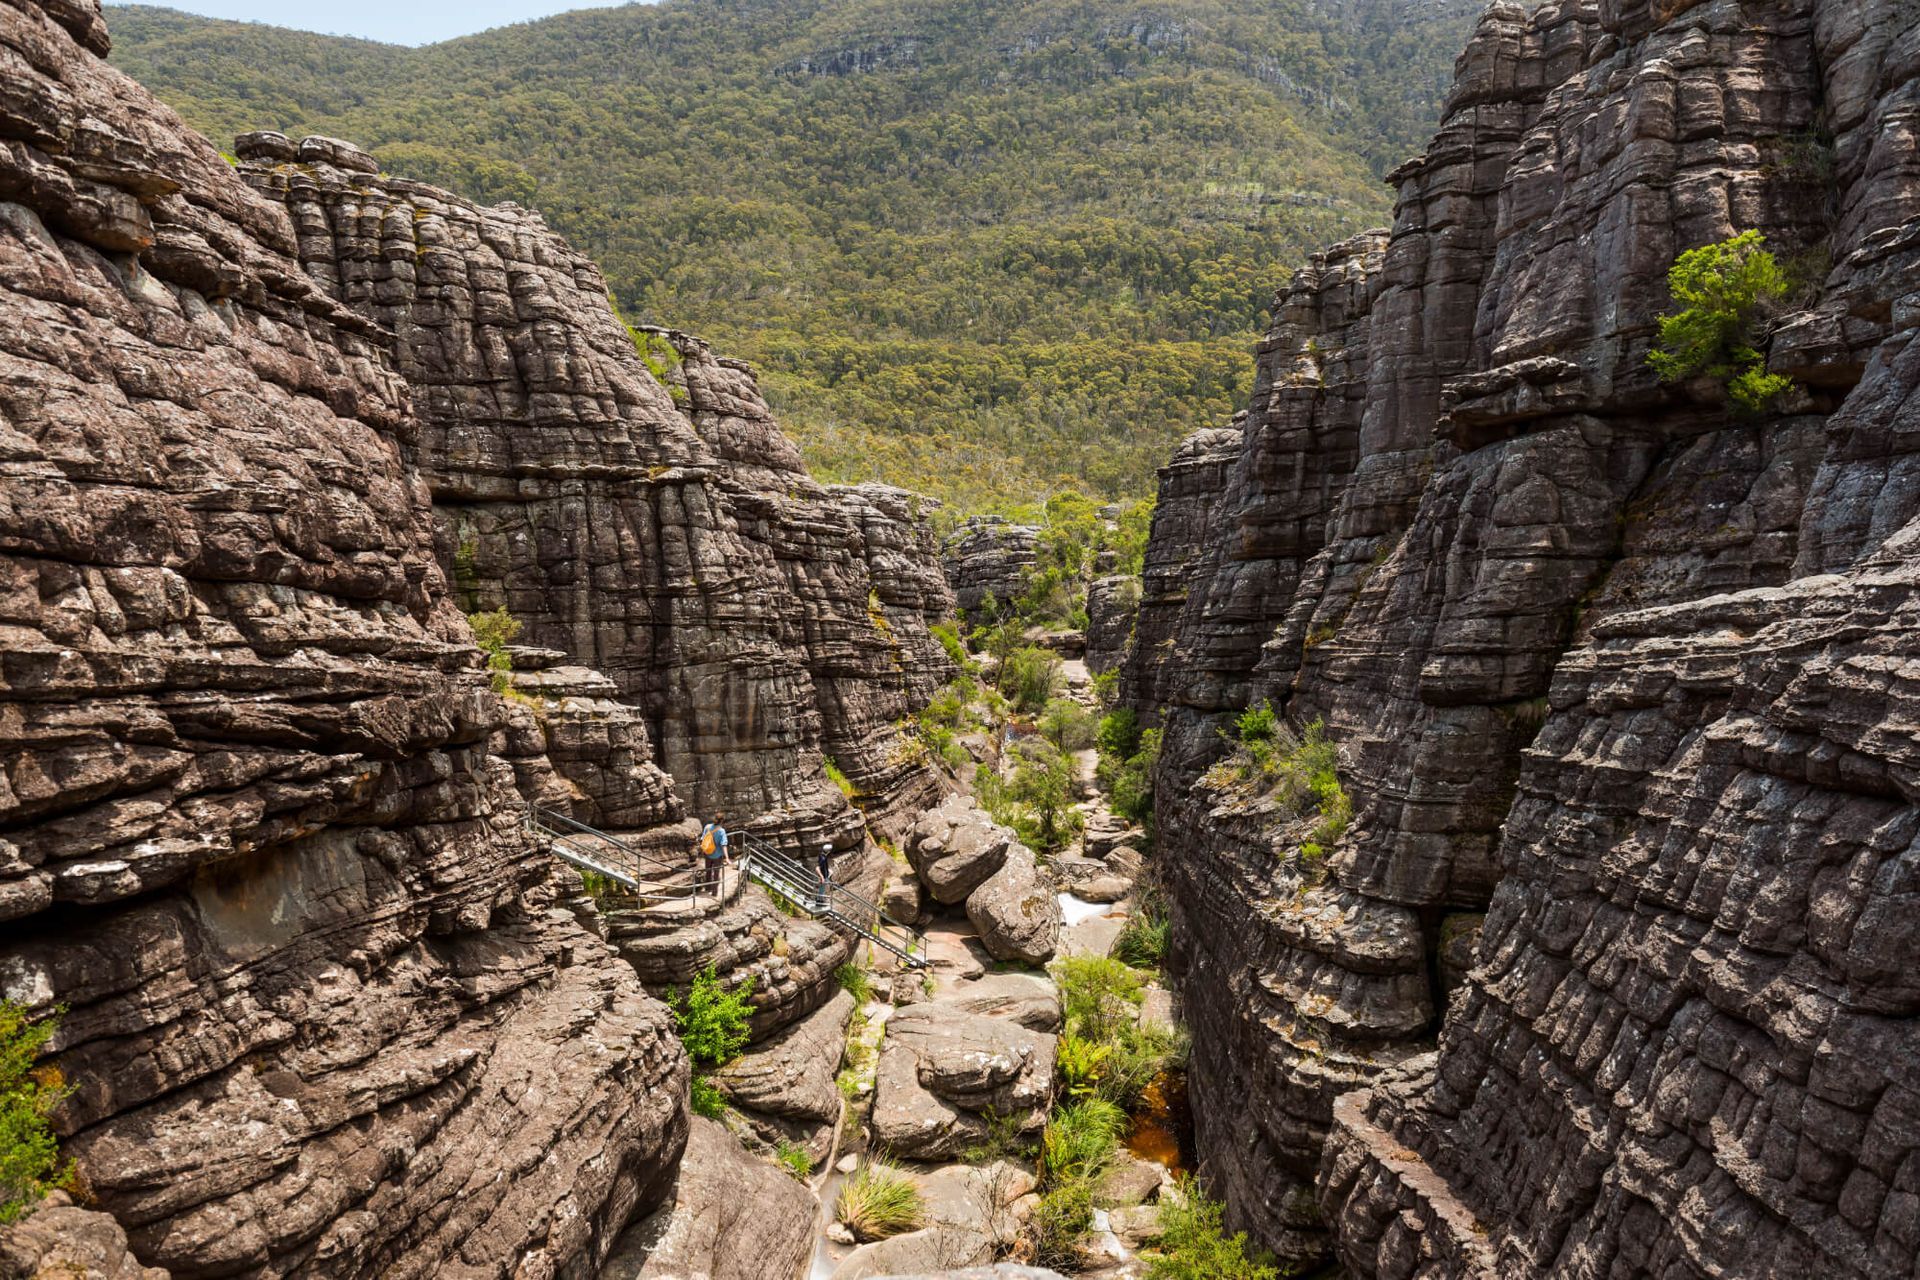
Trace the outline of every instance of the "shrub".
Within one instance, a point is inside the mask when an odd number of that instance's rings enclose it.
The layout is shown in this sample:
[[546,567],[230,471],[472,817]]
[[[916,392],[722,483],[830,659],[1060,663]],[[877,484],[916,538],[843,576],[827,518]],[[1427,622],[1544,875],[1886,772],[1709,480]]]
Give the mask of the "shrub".
[[1069,1032],[1059,1038],[1057,1046],[1057,1069],[1068,1094],[1077,1098],[1093,1095],[1103,1075],[1106,1061],[1112,1052],[1112,1045],[1093,1042]]
[[1170,919],[1164,914],[1138,909],[1127,920],[1109,950],[1109,955],[1134,968],[1156,969],[1164,962],[1170,935]]
[[1150,819],[1153,807],[1152,775],[1161,745],[1161,730],[1153,729],[1139,733],[1138,746],[1132,755],[1122,760],[1112,756],[1103,756],[1097,768],[1097,780],[1106,792],[1112,812],[1128,821],[1144,821]]
[[1095,744],[1096,724],[1093,715],[1074,700],[1055,697],[1047,702],[1038,723],[1040,733],[1063,752],[1077,752]]
[[1056,1109],[1049,1118],[1042,1138],[1040,1163],[1042,1175],[1051,1185],[1077,1179],[1091,1179],[1105,1171],[1113,1156],[1119,1138],[1127,1126],[1127,1117],[1119,1106],[1098,1097],[1079,1100]]
[[1094,674],[1091,680],[1091,691],[1096,706],[1105,711],[1113,708],[1118,696],[1119,671],[1116,669]]
[[671,990],[669,1002],[683,1043],[697,1067],[719,1067],[733,1060],[749,1041],[750,999],[753,984],[751,977],[737,991],[726,991],[718,980],[715,967],[711,962],[687,991]]
[[867,971],[850,962],[841,964],[835,971],[835,979],[840,986],[853,995],[858,1005],[865,1005],[874,999],[874,990],[871,977]]
[[976,665],[962,642],[957,623],[944,622],[932,625],[929,629],[930,633],[940,645],[952,662],[964,673],[972,672]]
[[506,651],[522,630],[521,623],[500,606],[492,610],[469,614],[468,618],[476,643],[485,656],[485,664],[490,673],[490,681],[495,693],[505,693],[510,686],[511,660]]
[[1101,718],[1095,736],[1095,745],[1101,755],[1123,761],[1139,751],[1141,732],[1136,713],[1130,708],[1119,708]]
[[855,799],[857,791],[848,777],[831,758],[822,756],[823,768],[828,778],[842,793],[849,800]]
[[690,1083],[690,1108],[695,1114],[705,1118],[719,1120],[727,1110],[727,1098],[707,1076],[697,1073],[692,1076]]
[[38,1055],[57,1029],[57,1015],[31,1020],[25,1007],[13,1001],[0,1001],[0,1226],[15,1221],[70,1176],[71,1166],[61,1164],[49,1119],[52,1111],[71,1091],[56,1068],[35,1065]]
[[1158,1213],[1160,1236],[1154,1252],[1148,1256],[1149,1280],[1275,1280],[1277,1269],[1264,1260],[1249,1257],[1246,1234],[1224,1235],[1222,1227],[1224,1203],[1207,1198],[1192,1180],[1183,1178],[1177,1194],[1162,1195]]
[[1720,381],[1737,410],[1746,413],[1764,412],[1792,385],[1788,378],[1766,373],[1764,358],[1755,346],[1767,315],[1787,294],[1791,286],[1759,232],[1749,230],[1724,241],[1683,252],[1667,274],[1671,295],[1680,308],[1660,318],[1657,349],[1648,354],[1648,362],[1665,382],[1704,376]]
[[1078,1270],[1080,1241],[1084,1239],[1092,1225],[1093,1185],[1086,1180],[1075,1180],[1047,1189],[1033,1208],[1028,1225],[1035,1261],[1042,1266],[1064,1268],[1070,1272]]
[[984,771],[974,780],[980,800],[996,820],[1014,829],[1023,842],[1043,851],[1052,851],[1065,845],[1084,823],[1084,815],[1074,807],[1072,797],[1072,761],[1043,739],[1027,739],[1016,744],[1012,751],[1012,771],[1005,779]]
[[1009,652],[1000,666],[998,686],[1018,710],[1031,712],[1040,710],[1063,686],[1063,670],[1060,658],[1050,651],[1034,646],[1022,646]]
[[1115,1038],[1123,1026],[1132,1026],[1145,984],[1144,976],[1114,958],[1079,954],[1059,959],[1050,967],[1061,996],[1067,1030],[1092,1040],[1107,1041]]
[[805,1148],[781,1139],[776,1145],[776,1158],[794,1178],[803,1182],[809,1178],[813,1171],[813,1160]]
[[871,1160],[843,1183],[835,1207],[835,1215],[859,1240],[872,1241],[918,1229],[924,1223],[925,1211],[924,1201],[916,1184],[903,1173],[880,1161]]
[[1236,727],[1238,740],[1243,743],[1254,743],[1272,741],[1279,723],[1269,703],[1263,702],[1257,706],[1248,708],[1237,718]]

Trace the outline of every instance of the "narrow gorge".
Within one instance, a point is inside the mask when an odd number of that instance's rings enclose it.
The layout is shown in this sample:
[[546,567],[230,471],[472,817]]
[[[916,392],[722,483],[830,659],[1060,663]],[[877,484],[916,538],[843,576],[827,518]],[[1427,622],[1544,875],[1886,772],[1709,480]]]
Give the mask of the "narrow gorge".
[[[1920,0],[1492,0],[1474,28],[1430,146],[1392,172],[1393,224],[1333,244],[1284,276],[1244,411],[1181,442],[1148,503],[1040,493],[1034,520],[958,512],[894,486],[816,481],[749,367],[688,332],[623,317],[598,266],[520,203],[483,204],[406,176],[349,140],[255,129],[221,150],[113,65],[100,0],[0,0],[0,1073],[44,1095],[61,1166],[36,1184],[26,1134],[0,1128],[0,1278],[404,1277],[587,1280],[1392,1278],[1920,1277]],[[1785,390],[1743,410],[1717,376],[1664,379],[1656,367],[1677,259],[1755,231],[1784,273],[1752,355]],[[704,826],[730,830],[732,861],[695,872]],[[819,74],[890,75],[892,55]]]

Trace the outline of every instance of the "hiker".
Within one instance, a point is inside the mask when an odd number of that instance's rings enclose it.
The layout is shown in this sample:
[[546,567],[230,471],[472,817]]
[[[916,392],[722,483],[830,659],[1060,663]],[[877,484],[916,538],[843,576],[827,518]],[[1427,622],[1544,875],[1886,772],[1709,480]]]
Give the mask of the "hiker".
[[715,896],[719,896],[722,887],[723,865],[730,860],[728,850],[728,834],[723,824],[724,814],[718,813],[702,829],[696,848],[696,857],[701,864],[695,888],[710,887]]
[[830,869],[830,860],[834,849],[831,841],[823,842],[817,857],[816,865],[819,882],[817,893],[817,908],[819,912],[825,912],[829,905],[828,891],[832,884]]

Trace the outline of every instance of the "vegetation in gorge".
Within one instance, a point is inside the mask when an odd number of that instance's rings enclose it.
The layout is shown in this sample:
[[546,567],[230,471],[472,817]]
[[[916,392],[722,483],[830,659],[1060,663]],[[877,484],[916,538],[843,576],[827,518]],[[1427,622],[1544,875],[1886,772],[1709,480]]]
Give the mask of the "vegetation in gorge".
[[879,1160],[870,1159],[843,1183],[835,1205],[835,1217],[861,1241],[877,1240],[919,1229],[925,1222],[925,1204],[919,1188],[905,1173]]
[[1207,785],[1217,787],[1250,786],[1270,797],[1286,812],[1301,817],[1314,817],[1314,824],[1300,846],[1302,858],[1316,862],[1344,834],[1353,814],[1352,801],[1338,777],[1339,748],[1326,737],[1323,721],[1315,719],[1297,733],[1278,718],[1264,702],[1243,712],[1236,722],[1233,753],[1211,767],[1203,777]]
[[1224,1203],[1208,1198],[1192,1178],[1183,1178],[1176,1192],[1162,1196],[1157,1212],[1160,1236],[1147,1254],[1149,1280],[1275,1280],[1279,1271],[1249,1246],[1245,1232],[1228,1235],[1223,1231]]
[[33,1019],[21,1003],[0,1000],[0,1226],[15,1221],[69,1177],[72,1166],[61,1162],[49,1118],[53,1109],[72,1091],[56,1068],[36,1065],[36,1058],[58,1028],[57,1016]]
[[813,1171],[813,1160],[805,1148],[781,1139],[776,1145],[776,1160],[797,1180],[804,1182],[810,1177]]
[[1658,349],[1648,353],[1648,362],[1665,382],[1704,376],[1720,383],[1737,412],[1750,415],[1765,412],[1793,385],[1788,377],[1766,373],[1764,357],[1757,348],[1766,321],[1791,290],[1789,279],[1757,231],[1746,231],[1726,240],[1681,253],[1668,274],[1670,293],[1680,308],[1659,319]]
[[748,1043],[753,981],[750,977],[737,990],[729,991],[719,982],[715,966],[710,962],[686,990],[675,989],[669,992],[669,1003],[680,1038],[694,1066],[690,1103],[697,1114],[716,1119],[725,1109],[725,1099],[706,1074],[734,1060]]
[[1012,828],[1024,843],[1041,852],[1054,852],[1068,845],[1084,825],[1084,815],[1073,802],[1073,768],[1071,758],[1042,736],[1018,739],[1006,749],[1006,762],[1000,775],[984,770],[975,778],[975,790],[980,801],[996,821]]
[[1160,750],[1161,730],[1141,730],[1136,714],[1130,709],[1120,708],[1103,716],[1097,729],[1095,743],[1098,757],[1096,780],[1108,798],[1109,806],[1115,814],[1129,821],[1151,823],[1153,807],[1152,775]]
[[1092,1226],[1094,1192],[1100,1178],[1111,1165],[1128,1122],[1123,1110],[1104,1098],[1091,1095],[1055,1108],[1042,1135],[1039,1166],[1040,1198],[1029,1219],[1028,1232],[1037,1262],[1042,1266],[1073,1267],[1078,1260],[1078,1247]]
[[1106,497],[1146,493],[1170,445],[1196,427],[1226,420],[1249,390],[1253,341],[1283,266],[1387,214],[1391,195],[1379,178],[1424,143],[1478,1],[1229,4],[1226,0],[1176,0],[1145,11],[1119,1],[987,0],[985,4],[673,0],[566,14],[415,50],[129,6],[114,10],[114,59],[221,144],[241,130],[268,128],[349,138],[374,150],[384,169],[490,201],[532,205],[599,266],[628,318],[698,331],[760,369],[770,398],[823,478],[883,478],[972,509],[1012,505],[1063,486]]
[[521,632],[521,623],[510,615],[503,605],[492,610],[471,613],[467,615],[477,645],[483,653],[493,691],[503,695],[510,692],[511,660],[507,650]]

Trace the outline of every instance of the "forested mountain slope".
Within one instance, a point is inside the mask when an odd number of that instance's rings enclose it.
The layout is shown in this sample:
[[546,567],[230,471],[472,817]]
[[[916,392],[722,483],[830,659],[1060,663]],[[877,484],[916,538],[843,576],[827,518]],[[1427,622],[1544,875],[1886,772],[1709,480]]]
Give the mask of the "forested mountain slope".
[[1389,212],[1381,175],[1424,143],[1476,0],[1083,0],[668,0],[660,5],[584,11],[415,50],[137,7],[113,9],[114,59],[217,140],[254,127],[345,136],[373,149],[388,172],[534,206],[603,269],[626,317],[696,330],[754,363],[817,472],[836,478],[881,477],[972,506],[1014,504],[1068,480],[1102,496],[1144,492],[1173,439],[1231,413],[1250,387],[1252,346],[1284,262]]

